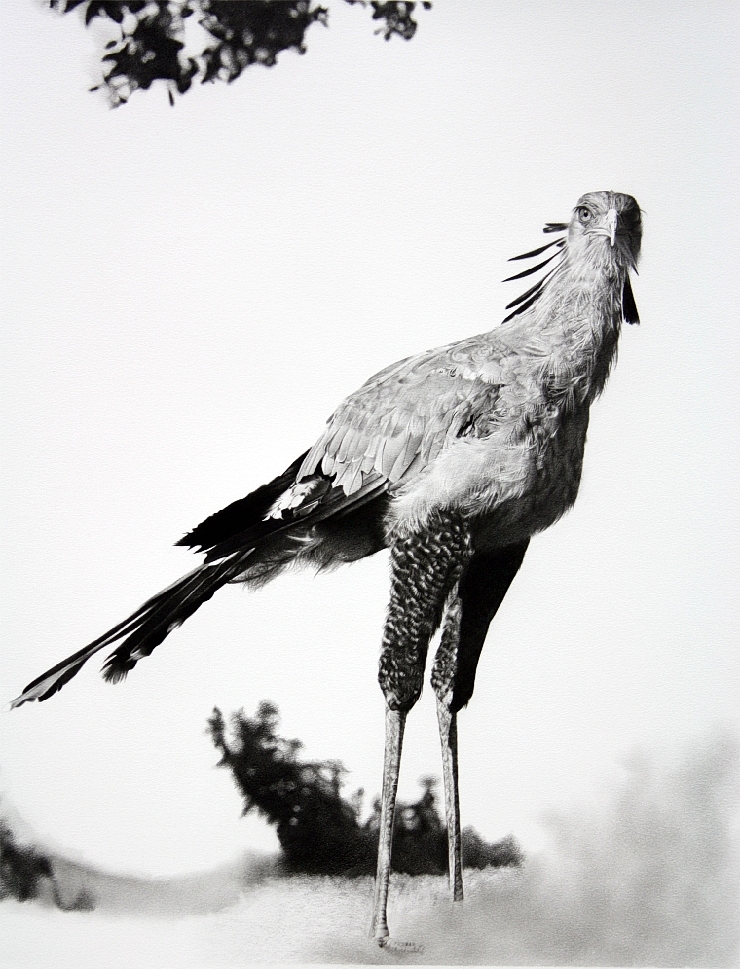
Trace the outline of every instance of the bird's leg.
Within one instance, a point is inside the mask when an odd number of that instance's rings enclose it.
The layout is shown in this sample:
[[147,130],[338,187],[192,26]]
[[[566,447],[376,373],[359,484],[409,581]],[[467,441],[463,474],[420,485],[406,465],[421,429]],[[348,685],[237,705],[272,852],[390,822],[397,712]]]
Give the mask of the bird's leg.
[[454,902],[463,900],[463,891],[461,829],[459,803],[457,737],[457,713],[472,697],[477,665],[489,626],[522,562],[529,541],[525,541],[486,554],[477,553],[468,560],[448,609],[440,644],[433,664],[431,683],[436,695],[442,754],[448,839],[450,885]]
[[387,903],[390,874],[393,821],[405,717],[421,695],[426,657],[429,642],[441,619],[447,597],[457,584],[470,552],[469,534],[464,522],[455,515],[435,515],[427,524],[422,534],[411,535],[395,542],[391,550],[391,595],[384,633],[380,664],[379,681],[387,702],[386,737],[377,876],[371,935],[381,946],[388,943]]
[[462,602],[457,595],[449,606],[440,646],[436,654],[432,675],[432,684],[437,696],[437,710],[442,756],[447,832],[448,836],[449,880],[453,901],[460,903],[463,899],[463,871],[458,776],[457,713],[452,706],[454,687],[454,675],[457,669],[462,613]]
[[462,902],[463,896],[462,840],[461,833],[458,777],[457,714],[442,702],[437,700],[437,708],[442,754],[446,817],[448,837],[449,881],[454,902]]
[[389,936],[387,920],[387,905],[391,865],[392,831],[406,713],[388,708],[386,710],[386,733],[384,767],[379,836],[379,846],[371,935],[381,946]]

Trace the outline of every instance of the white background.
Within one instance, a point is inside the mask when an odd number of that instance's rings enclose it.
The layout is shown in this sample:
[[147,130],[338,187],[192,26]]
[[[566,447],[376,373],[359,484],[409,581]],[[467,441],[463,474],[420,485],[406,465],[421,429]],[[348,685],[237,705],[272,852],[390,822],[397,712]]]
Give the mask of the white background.
[[[116,112],[87,90],[96,79],[97,49],[75,14],[60,18],[34,2],[2,6],[2,637],[0,697],[7,702],[43,670],[94,638],[194,564],[190,553],[171,544],[207,515],[274,476],[315,440],[332,408],[371,374],[397,358],[493,327],[519,290],[500,285],[508,257],[542,244],[542,223],[566,219],[581,193],[608,188],[633,194],[645,210],[644,255],[634,289],[643,325],[624,330],[616,372],[592,414],[581,494],[571,515],[535,541],[489,636],[470,709],[460,716],[462,818],[491,840],[513,832],[527,850],[540,844],[544,811],[592,799],[637,745],[673,746],[737,718],[738,254],[736,6],[732,3],[616,2],[452,3],[439,0],[410,44],[374,37],[369,12],[332,3],[330,29],[310,28],[306,56],[283,53],[275,70],[252,69],[232,85],[198,87],[170,108],[163,89],[139,94]],[[0,781],[7,798],[45,844],[112,870],[156,875],[212,867],[246,847],[276,844],[262,821],[240,818],[240,799],[203,730],[213,706],[252,713],[264,697],[280,706],[282,734],[303,739],[309,758],[338,758],[349,768],[348,789],[380,790],[384,707],[375,672],[387,591],[386,554],[329,576],[291,575],[257,594],[226,588],[116,688],[99,679],[97,658],[55,698],[1,715]],[[412,798],[420,775],[439,772],[434,702],[429,689],[409,719],[400,794]]]

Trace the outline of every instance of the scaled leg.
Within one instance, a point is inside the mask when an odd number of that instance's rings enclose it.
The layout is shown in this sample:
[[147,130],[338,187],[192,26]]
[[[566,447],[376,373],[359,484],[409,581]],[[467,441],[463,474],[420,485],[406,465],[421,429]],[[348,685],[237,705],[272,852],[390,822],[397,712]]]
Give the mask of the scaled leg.
[[373,916],[370,935],[381,945],[388,939],[387,908],[391,863],[392,831],[406,714],[386,708],[386,736],[378,854],[377,874],[375,886]]
[[463,868],[459,798],[457,736],[457,712],[472,696],[477,665],[489,626],[522,562],[528,541],[490,555],[478,553],[471,558],[460,581],[457,593],[448,609],[440,645],[435,658],[431,680],[436,696],[442,755],[448,841],[450,886],[454,902],[463,900]]
[[426,656],[430,639],[440,623],[446,599],[457,584],[470,554],[469,535],[464,522],[457,517],[437,515],[428,523],[423,534],[412,536],[397,543],[391,549],[391,596],[384,632],[380,664],[379,681],[386,699],[386,736],[377,875],[371,935],[379,944],[385,945],[388,939],[387,904],[390,874],[393,822],[404,726],[407,714],[421,694]]

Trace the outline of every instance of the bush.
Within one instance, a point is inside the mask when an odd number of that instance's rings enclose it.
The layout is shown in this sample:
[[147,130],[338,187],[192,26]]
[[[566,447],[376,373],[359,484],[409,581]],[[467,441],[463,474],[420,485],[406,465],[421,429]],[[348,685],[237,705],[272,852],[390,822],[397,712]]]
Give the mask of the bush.
[[16,844],[12,831],[5,823],[0,822],[0,899],[14,898],[20,901],[25,901],[38,897],[40,890],[41,878],[53,878],[53,872],[50,860],[29,847],[22,847]]
[[[218,764],[229,768],[244,799],[244,815],[254,809],[276,827],[286,869],[293,872],[354,876],[375,873],[380,815],[380,798],[375,799],[369,819],[361,823],[363,790],[356,791],[348,801],[341,796],[342,778],[346,771],[339,761],[309,762],[298,760],[302,743],[277,736],[278,714],[276,706],[263,701],[253,719],[240,711],[230,717],[231,739],[226,737],[226,723],[217,707],[208,722],[209,733],[222,758]],[[396,802],[392,864],[395,871],[413,875],[447,873],[448,857],[446,828],[437,810],[436,778],[422,778],[422,796],[413,803]],[[463,832],[464,865],[468,868],[522,864],[522,854],[513,837],[492,845],[486,842],[470,827]]]

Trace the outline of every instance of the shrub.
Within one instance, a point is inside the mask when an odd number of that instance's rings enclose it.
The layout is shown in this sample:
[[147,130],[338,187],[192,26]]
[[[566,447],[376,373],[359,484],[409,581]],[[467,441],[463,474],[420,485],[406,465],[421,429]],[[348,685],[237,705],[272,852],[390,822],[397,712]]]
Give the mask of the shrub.
[[[364,791],[358,790],[348,800],[340,796],[345,769],[339,761],[301,761],[298,756],[302,743],[277,736],[278,710],[273,704],[262,702],[254,718],[247,717],[242,710],[230,717],[230,740],[222,713],[216,708],[208,722],[209,733],[221,756],[219,766],[228,767],[244,800],[244,815],[254,809],[276,827],[286,869],[293,872],[355,876],[375,872],[381,799],[375,799],[370,817],[360,822]],[[413,875],[446,873],[448,864],[447,833],[437,809],[436,778],[422,778],[422,795],[415,803],[396,802],[392,859],[393,870]],[[469,868],[522,864],[522,853],[512,836],[492,845],[486,842],[470,827],[463,832],[464,865]]]
[[0,899],[11,897],[23,902],[37,897],[40,890],[40,882],[42,878],[54,878],[51,861],[30,847],[23,847],[16,844],[12,831],[5,823],[0,822]]

